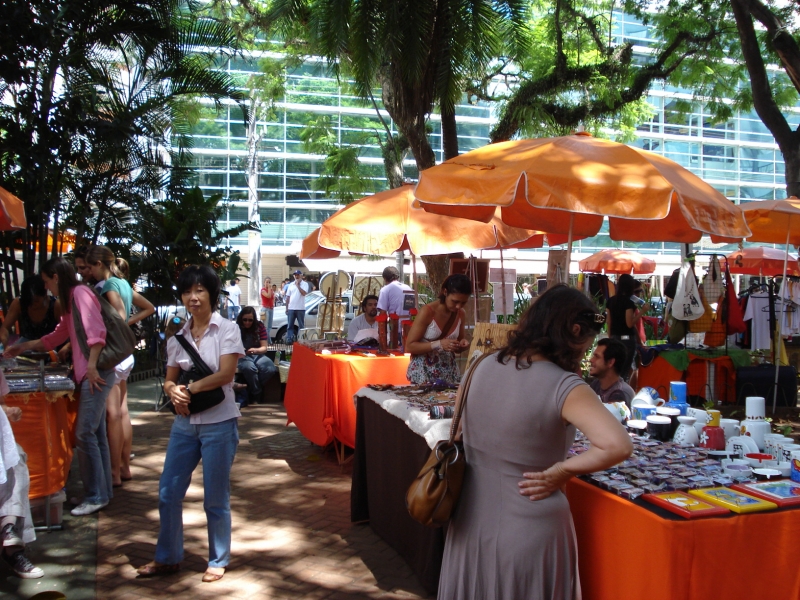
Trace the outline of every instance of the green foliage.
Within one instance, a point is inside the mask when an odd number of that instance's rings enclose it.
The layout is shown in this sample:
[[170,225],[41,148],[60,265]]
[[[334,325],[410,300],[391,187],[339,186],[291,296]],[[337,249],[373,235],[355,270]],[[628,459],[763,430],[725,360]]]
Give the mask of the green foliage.
[[231,248],[225,244],[226,238],[236,236],[248,229],[249,223],[225,230],[219,228],[218,223],[222,218],[226,208],[218,194],[206,197],[197,186],[141,208],[146,217],[132,233],[134,243],[140,244],[143,250],[131,254],[132,275],[143,274],[148,281],[149,287],[148,295],[153,302],[171,303],[177,300],[174,290],[178,275],[187,266],[194,264],[207,264],[212,266],[223,280],[230,280],[237,273],[240,259],[237,252],[231,254]]
[[201,97],[218,101],[239,96],[224,73],[210,69],[218,55],[235,43],[231,32],[218,21],[198,16],[196,4],[183,0],[164,0],[109,2],[102,0],[13,0],[5,4],[0,41],[0,91],[7,98],[0,106],[0,183],[24,199],[29,227],[16,237],[22,240],[24,270],[32,273],[35,259],[45,260],[48,231],[72,228],[79,241],[124,240],[128,229],[144,219],[148,199],[187,177],[189,134],[197,119],[196,100]]
[[322,191],[326,197],[334,198],[343,204],[347,204],[377,190],[374,182],[365,175],[366,168],[360,164],[359,159],[363,146],[376,135],[363,133],[354,137],[351,144],[339,144],[330,117],[326,115],[314,116],[301,132],[300,137],[305,151],[310,153],[324,155],[325,157],[319,177],[312,182],[312,190]]

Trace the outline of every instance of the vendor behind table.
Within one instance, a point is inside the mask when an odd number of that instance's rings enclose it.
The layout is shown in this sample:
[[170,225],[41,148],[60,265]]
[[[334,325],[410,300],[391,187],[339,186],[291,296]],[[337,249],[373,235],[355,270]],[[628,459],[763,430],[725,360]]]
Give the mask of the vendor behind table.
[[405,350],[412,354],[407,373],[408,380],[416,384],[438,381],[456,385],[460,380],[460,374],[455,355],[468,348],[469,344],[465,337],[465,314],[464,307],[469,299],[473,288],[471,280],[464,274],[452,274],[445,279],[438,299],[422,308],[414,321],[407,338]]

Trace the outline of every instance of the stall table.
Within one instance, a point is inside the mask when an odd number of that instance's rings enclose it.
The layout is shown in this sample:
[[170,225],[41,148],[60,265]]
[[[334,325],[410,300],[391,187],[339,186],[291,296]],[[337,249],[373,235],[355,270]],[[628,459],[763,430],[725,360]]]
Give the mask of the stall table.
[[28,466],[30,474],[29,499],[42,498],[57,493],[65,486],[73,454],[75,422],[77,416],[78,402],[62,392],[34,392],[21,394],[10,394],[4,397],[8,407],[21,407],[23,416],[19,421],[11,423],[16,442],[22,447],[28,456]]
[[[794,551],[800,539],[800,510],[788,509],[752,514],[687,521],[663,511],[657,512],[611,494],[575,478],[566,487],[573,516],[579,549],[579,568],[585,600],[617,600],[621,598],[657,600],[707,600],[714,597],[729,600],[760,598],[796,600],[800,597],[800,571],[795,566]],[[411,410],[404,416],[390,394],[364,388],[357,395],[357,433],[351,499],[351,520],[368,520],[375,531],[404,557],[429,593],[436,591],[444,543],[445,530],[425,528],[409,518],[403,499],[408,486],[428,458],[434,438],[447,431],[448,420],[431,425],[436,429],[422,434]]]
[[331,443],[334,439],[351,448],[355,446],[356,415],[353,399],[356,392],[367,383],[403,385],[408,383],[406,376],[409,359],[407,355],[377,356],[373,357],[345,354],[319,354],[297,342],[293,351],[284,401],[289,423],[295,423],[303,435],[312,442],[321,446]]

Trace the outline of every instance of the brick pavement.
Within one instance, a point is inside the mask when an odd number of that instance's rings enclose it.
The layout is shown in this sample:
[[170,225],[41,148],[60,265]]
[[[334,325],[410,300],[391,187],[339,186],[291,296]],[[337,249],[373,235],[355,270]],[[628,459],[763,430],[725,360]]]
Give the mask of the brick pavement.
[[134,418],[134,442],[133,481],[127,482],[99,517],[96,582],[97,597],[119,600],[171,597],[358,599],[362,598],[428,598],[404,561],[366,525],[354,525],[349,522],[351,472],[338,466],[333,455],[309,443],[294,426],[285,427],[286,415],[282,405],[262,405],[245,409],[240,424],[240,443],[232,474],[233,543],[231,564],[223,580],[210,584],[201,582],[207,559],[207,538],[202,501],[202,467],[197,469],[184,504],[185,556],[180,573],[165,577],[137,579],[135,568],[153,558],[158,528],[157,487],[172,418],[170,414],[143,412]]

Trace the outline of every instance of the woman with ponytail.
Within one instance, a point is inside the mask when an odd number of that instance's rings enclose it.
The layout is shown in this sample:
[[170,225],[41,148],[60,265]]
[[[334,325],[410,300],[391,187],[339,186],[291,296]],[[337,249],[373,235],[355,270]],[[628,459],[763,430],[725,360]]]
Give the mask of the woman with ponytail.
[[[153,305],[143,297],[134,291],[126,280],[127,262],[122,259],[117,259],[112,251],[106,246],[97,245],[91,247],[87,253],[85,260],[91,271],[92,278],[99,282],[104,282],[101,293],[129,325],[139,321],[155,312]],[[132,428],[127,406],[127,379],[134,365],[134,356],[130,357],[115,367],[117,382],[108,397],[106,410],[108,439],[111,458],[111,469],[113,486],[122,486],[122,481],[131,479],[130,464],[130,456],[132,441]],[[131,309],[135,305],[141,309],[131,318]]]

